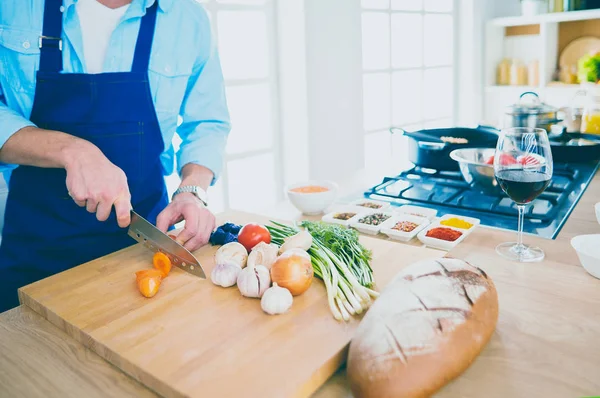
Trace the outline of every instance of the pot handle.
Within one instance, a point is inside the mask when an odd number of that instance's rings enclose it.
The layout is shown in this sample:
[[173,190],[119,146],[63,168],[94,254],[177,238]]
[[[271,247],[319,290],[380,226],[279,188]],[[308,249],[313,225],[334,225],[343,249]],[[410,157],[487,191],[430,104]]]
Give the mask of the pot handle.
[[523,93],[519,96],[519,102],[521,102],[522,98],[527,95],[531,95],[535,96],[537,100],[535,101],[539,104],[540,103],[540,99],[538,94],[532,91],[528,91]]
[[[391,127],[389,130],[391,134],[397,134],[395,133],[404,134],[406,133],[406,130],[402,128],[398,127]],[[396,131],[397,130],[399,131]]]
[[431,150],[435,151],[439,151],[443,150],[446,146],[446,144],[444,143],[431,142],[419,141],[417,146],[421,149]]

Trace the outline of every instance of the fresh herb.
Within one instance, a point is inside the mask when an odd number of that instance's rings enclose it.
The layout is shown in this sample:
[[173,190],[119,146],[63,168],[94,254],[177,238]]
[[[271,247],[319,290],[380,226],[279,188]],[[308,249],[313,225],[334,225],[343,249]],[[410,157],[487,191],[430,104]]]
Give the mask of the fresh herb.
[[[303,221],[299,225],[307,230],[313,237],[312,245],[308,251],[311,259],[315,275],[324,281],[328,296],[329,306],[336,320],[349,320],[351,315],[359,314],[369,307],[373,298],[378,297],[379,293],[371,289],[374,283],[373,272],[369,264],[372,253],[360,244],[358,232],[354,230],[318,222]],[[274,226],[267,226],[271,234],[273,242],[279,245],[283,243],[284,239],[300,232],[297,228],[278,223],[273,221]]]

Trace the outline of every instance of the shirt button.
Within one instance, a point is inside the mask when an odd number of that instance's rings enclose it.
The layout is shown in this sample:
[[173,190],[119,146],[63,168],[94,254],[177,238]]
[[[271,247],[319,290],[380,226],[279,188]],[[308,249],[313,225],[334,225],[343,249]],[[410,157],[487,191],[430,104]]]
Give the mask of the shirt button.
[[29,41],[25,41],[26,42],[23,42],[22,46],[24,47],[22,48],[29,49],[30,47],[30,43]]
[[166,66],[165,68],[165,72],[167,72],[167,73],[171,72],[171,68],[170,66]]
[[64,12],[64,6],[60,6],[60,11],[61,13]]

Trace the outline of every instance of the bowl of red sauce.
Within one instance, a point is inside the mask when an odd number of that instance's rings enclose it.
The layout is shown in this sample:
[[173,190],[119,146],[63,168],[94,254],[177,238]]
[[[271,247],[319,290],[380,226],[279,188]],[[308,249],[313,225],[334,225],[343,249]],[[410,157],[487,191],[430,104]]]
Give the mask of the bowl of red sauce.
[[318,215],[323,213],[334,201],[336,197],[338,188],[337,184],[331,181],[316,181],[312,180],[289,185],[286,189],[287,196],[291,203],[301,212],[305,215]]

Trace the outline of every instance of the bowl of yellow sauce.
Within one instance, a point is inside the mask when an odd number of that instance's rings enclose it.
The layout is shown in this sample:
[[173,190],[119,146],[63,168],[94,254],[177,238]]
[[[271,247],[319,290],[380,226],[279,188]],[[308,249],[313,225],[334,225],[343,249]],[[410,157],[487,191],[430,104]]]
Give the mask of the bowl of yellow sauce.
[[305,215],[318,215],[323,213],[334,201],[336,197],[338,188],[337,184],[331,181],[319,181],[311,180],[289,185],[286,189],[287,196],[291,203],[301,212]]

